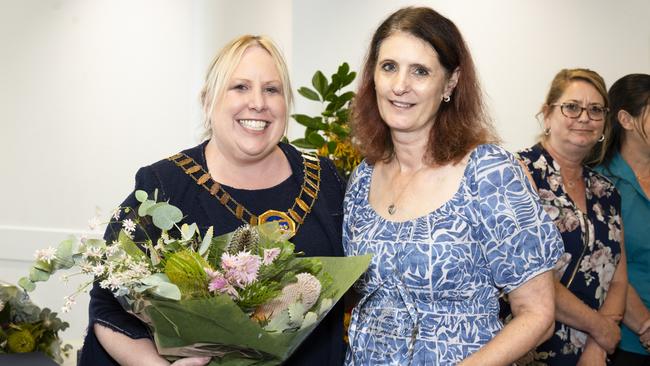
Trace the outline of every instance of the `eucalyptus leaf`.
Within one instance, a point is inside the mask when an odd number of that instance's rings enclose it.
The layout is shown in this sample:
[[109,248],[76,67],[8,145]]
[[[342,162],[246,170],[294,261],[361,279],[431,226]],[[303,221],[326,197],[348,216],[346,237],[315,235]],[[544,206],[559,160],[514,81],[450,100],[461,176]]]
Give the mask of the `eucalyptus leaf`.
[[68,269],[74,266],[73,254],[77,248],[77,240],[72,237],[68,239],[61,242],[57,247],[55,255],[56,259],[53,264],[54,269]]
[[161,262],[161,258],[158,252],[154,247],[153,243],[149,240],[147,240],[146,243],[147,248],[149,252],[149,256],[151,260],[151,264],[155,266],[156,266]]
[[138,208],[138,212],[137,210],[139,216],[142,217],[146,216],[148,214],[148,210],[155,205],[156,202],[153,200],[144,200],[146,201],[142,202]]
[[136,190],[135,193],[135,197],[138,202],[144,202],[146,199],[147,201],[148,196],[147,192],[146,192],[142,190]]
[[50,277],[50,273],[46,272],[34,267],[33,266],[30,270],[29,275],[29,280],[33,282],[42,282],[47,281]]
[[314,101],[320,101],[320,97],[319,97],[318,93],[317,93],[311,89],[306,87],[302,87],[298,89],[298,93],[308,99]]
[[192,239],[198,230],[196,223],[192,223],[191,225],[183,224],[181,227],[181,231],[182,239],[186,241]]
[[149,289],[149,292],[159,297],[163,298],[177,301],[181,299],[181,293],[178,287],[174,284],[170,282],[168,277],[163,273],[156,273],[142,280],[142,284],[153,286],[153,287]]
[[30,279],[26,277],[23,277],[18,280],[18,285],[28,292],[32,292],[36,287],[35,283],[30,280]]
[[149,214],[151,215],[154,225],[162,230],[167,231],[171,229],[174,225],[182,220],[182,213],[180,209],[165,202],[157,203],[149,209]]

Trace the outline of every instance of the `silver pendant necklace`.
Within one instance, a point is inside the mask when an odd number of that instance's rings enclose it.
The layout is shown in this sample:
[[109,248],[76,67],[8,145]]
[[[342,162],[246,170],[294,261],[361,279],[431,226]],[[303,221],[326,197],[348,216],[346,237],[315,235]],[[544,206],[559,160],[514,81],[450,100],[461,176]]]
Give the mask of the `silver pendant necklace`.
[[[396,204],[399,202],[403,195],[406,191],[413,179],[420,171],[421,171],[428,166],[424,165],[410,175],[407,182],[395,198],[387,207],[387,211],[389,215],[393,215],[397,212],[397,208]],[[392,183],[395,181],[395,176],[392,180]],[[396,176],[400,174],[397,172]],[[394,184],[391,184],[392,187]]]

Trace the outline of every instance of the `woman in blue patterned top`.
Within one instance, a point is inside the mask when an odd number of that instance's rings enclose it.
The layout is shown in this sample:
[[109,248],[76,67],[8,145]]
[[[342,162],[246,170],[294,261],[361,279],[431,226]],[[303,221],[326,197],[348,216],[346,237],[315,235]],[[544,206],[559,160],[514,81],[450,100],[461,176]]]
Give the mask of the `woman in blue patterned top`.
[[620,198],[613,183],[587,166],[601,161],[604,152],[603,143],[611,128],[607,121],[608,99],[604,81],[596,72],[584,69],[561,70],[555,77],[540,113],[543,118],[544,132],[541,143],[520,152],[519,156],[531,174],[544,208],[560,230],[564,242],[565,252],[556,268],[556,321],[553,336],[533,353],[536,365],[606,365],[607,353],[613,352],[620,338],[620,332],[617,322],[621,320],[624,311],[627,280],[621,234]]
[[650,74],[630,74],[616,81],[609,90],[611,112],[609,118],[612,128],[612,138],[608,140],[604,162],[596,168],[613,181],[621,196],[621,213],[625,225],[624,238],[627,257],[627,270],[629,282],[625,312],[621,327],[621,342],[613,360],[615,365],[643,365],[650,366],[650,271],[650,228],[648,224],[650,216]]
[[[347,255],[374,253],[369,270],[355,286],[361,299],[353,311],[349,334],[350,346],[346,358],[347,365],[502,365],[513,362],[540,341],[552,324],[554,314],[552,269],[562,252],[561,238],[556,228],[538,203],[538,198],[516,159],[500,147],[488,143],[496,139],[484,110],[472,60],[461,34],[451,21],[429,8],[404,8],[393,14],[382,23],[373,37],[355,104],[353,131],[366,159],[355,171],[349,182],[344,204],[343,244]],[[498,318],[498,293],[503,290],[510,294],[516,318],[504,328]]]

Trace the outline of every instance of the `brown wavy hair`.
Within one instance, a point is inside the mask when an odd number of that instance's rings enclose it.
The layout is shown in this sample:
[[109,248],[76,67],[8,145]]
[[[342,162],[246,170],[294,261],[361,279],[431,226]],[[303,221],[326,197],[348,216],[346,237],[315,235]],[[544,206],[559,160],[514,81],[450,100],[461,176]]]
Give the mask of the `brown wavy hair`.
[[378,28],[374,34],[363,66],[362,77],[352,109],[351,127],[356,144],[370,165],[380,160],[387,161],[393,157],[394,149],[389,128],[380,116],[377,103],[374,78],[380,46],[385,39],[398,32],[406,32],[428,43],[436,51],[440,64],[445,68],[448,78],[457,67],[460,71],[458,83],[450,96],[451,102],[441,103],[429,136],[426,161],[433,164],[457,163],[479,144],[498,141],[482,100],[482,94],[474,64],[467,46],[460,32],[453,22],[430,8],[426,7],[407,7],[399,10],[388,17]]

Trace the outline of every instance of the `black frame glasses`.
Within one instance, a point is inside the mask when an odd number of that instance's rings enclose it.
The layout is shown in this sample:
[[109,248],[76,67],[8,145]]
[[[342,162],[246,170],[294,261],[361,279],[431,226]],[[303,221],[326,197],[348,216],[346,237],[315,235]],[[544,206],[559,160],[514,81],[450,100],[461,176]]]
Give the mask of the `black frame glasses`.
[[585,109],[589,118],[594,121],[599,121],[603,120],[609,111],[609,108],[595,104],[588,105],[587,107],[583,107],[579,104],[574,102],[566,102],[562,103],[554,103],[549,106],[559,106],[562,114],[566,117],[575,119],[580,117]]

